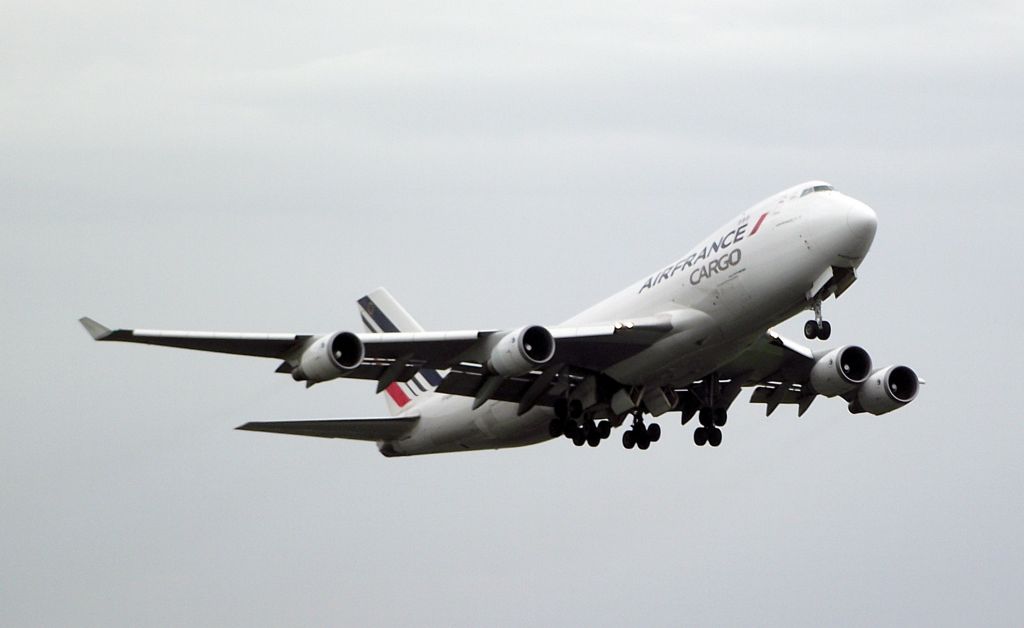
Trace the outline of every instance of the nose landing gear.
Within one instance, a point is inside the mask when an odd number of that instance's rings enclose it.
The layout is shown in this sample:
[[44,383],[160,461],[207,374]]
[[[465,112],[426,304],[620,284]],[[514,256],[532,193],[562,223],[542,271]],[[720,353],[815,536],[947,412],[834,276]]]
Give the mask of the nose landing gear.
[[814,320],[806,321],[804,328],[804,334],[807,339],[815,339],[826,340],[830,338],[831,334],[831,326],[829,322],[822,319],[821,306],[821,300],[816,300],[813,305],[813,309],[815,316]]

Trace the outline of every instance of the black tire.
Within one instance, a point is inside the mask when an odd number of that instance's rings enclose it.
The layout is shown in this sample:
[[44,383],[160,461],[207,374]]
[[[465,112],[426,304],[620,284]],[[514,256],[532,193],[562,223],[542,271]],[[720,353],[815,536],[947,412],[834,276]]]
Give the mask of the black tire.
[[557,398],[554,403],[553,406],[556,417],[564,420],[568,418],[568,400],[564,398]]
[[713,413],[711,408],[705,408],[700,408],[699,413],[698,420],[701,426],[706,427],[710,427],[713,423]]
[[577,419],[581,418],[584,412],[584,408],[582,402],[578,399],[571,399],[568,404],[568,411],[569,417],[573,419]]
[[639,450],[646,450],[650,446],[651,442],[646,436],[644,438],[638,439],[636,444]]
[[610,436],[611,430],[611,425],[610,421],[605,420],[597,423],[598,432],[602,439],[606,439]]
[[596,447],[600,444],[602,440],[599,434],[596,429],[589,433],[587,437],[587,444],[591,447]]
[[582,430],[578,430],[572,437],[572,441],[575,446],[580,447],[584,445],[588,441],[584,435]]
[[713,421],[715,426],[720,427],[724,426],[727,421],[727,410],[724,408],[715,408],[713,412]]
[[817,338],[819,333],[819,327],[816,321],[810,320],[805,323],[804,330],[805,337],[810,340]]
[[707,428],[703,427],[698,427],[694,432],[694,441],[697,446],[703,446],[707,443],[708,439],[707,432]]
[[818,332],[818,339],[823,340],[828,340],[830,337],[832,332],[830,323],[827,321],[823,321]]
[[635,446],[636,442],[634,433],[630,430],[626,430],[622,436],[622,440],[623,446],[627,449],[631,449]]
[[580,427],[576,422],[569,420],[563,420],[563,432],[566,437],[573,440],[577,433],[582,431]]
[[722,440],[722,432],[720,429],[714,428],[709,431],[708,438],[708,443],[713,447],[717,447],[721,444]]
[[564,421],[556,417],[551,420],[549,424],[549,435],[553,438],[557,438],[563,435],[564,431]]
[[661,431],[660,424],[655,423],[651,423],[647,428],[647,437],[652,443],[660,441]]

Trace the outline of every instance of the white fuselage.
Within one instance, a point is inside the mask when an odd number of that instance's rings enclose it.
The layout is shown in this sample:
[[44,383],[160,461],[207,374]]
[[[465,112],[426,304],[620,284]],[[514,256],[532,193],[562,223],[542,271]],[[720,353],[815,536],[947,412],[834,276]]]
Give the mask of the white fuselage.
[[[789,189],[763,200],[714,231],[686,255],[564,322],[562,327],[622,321],[681,311],[689,313],[684,325],[641,352],[608,369],[605,374],[624,385],[684,387],[729,362],[763,332],[809,306],[816,283],[833,268],[856,269],[867,254],[875,233],[876,215],[867,205],[831,189],[800,196],[813,182]],[[473,398],[433,393],[419,399],[406,411],[422,416],[416,427],[404,438],[380,446],[391,455],[401,455],[521,446],[549,439],[548,424],[554,413],[550,407],[538,407],[519,416],[517,404],[491,400],[473,411]]]

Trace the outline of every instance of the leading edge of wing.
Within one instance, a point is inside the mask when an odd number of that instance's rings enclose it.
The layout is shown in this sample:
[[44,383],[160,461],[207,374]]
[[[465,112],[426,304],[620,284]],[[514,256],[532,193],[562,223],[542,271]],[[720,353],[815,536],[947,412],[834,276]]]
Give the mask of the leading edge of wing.
[[418,414],[409,416],[376,418],[328,419],[263,422],[249,422],[236,428],[237,430],[275,433],[328,438],[374,441],[389,441],[403,436],[413,428],[419,419]]
[[249,356],[284,359],[309,339],[311,335],[283,333],[248,333],[131,329],[111,329],[89,317],[83,317],[78,320],[95,341],[116,341]]

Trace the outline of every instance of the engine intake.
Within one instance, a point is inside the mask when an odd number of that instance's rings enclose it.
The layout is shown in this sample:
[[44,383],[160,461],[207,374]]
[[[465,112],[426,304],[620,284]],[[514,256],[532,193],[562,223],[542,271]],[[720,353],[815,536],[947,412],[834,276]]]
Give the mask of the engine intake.
[[298,366],[292,371],[292,376],[296,381],[322,382],[337,378],[361,365],[365,356],[365,347],[357,335],[350,332],[340,332],[317,338],[301,355]]
[[857,346],[849,345],[834,349],[818,359],[812,368],[810,376],[811,383],[816,392],[827,397],[832,397],[844,394],[853,390],[867,380],[871,373],[872,363],[870,356],[865,350]]
[[512,377],[526,374],[536,367],[549,361],[555,354],[555,341],[551,334],[545,327],[533,325],[521,327],[504,335],[491,352],[487,365],[488,369],[497,374],[506,377]]
[[856,402],[851,405],[851,411],[855,412],[862,411],[877,415],[881,415],[901,407],[913,401],[917,396],[919,389],[919,380],[917,374],[907,366],[890,366],[873,372],[865,383],[859,389]]

